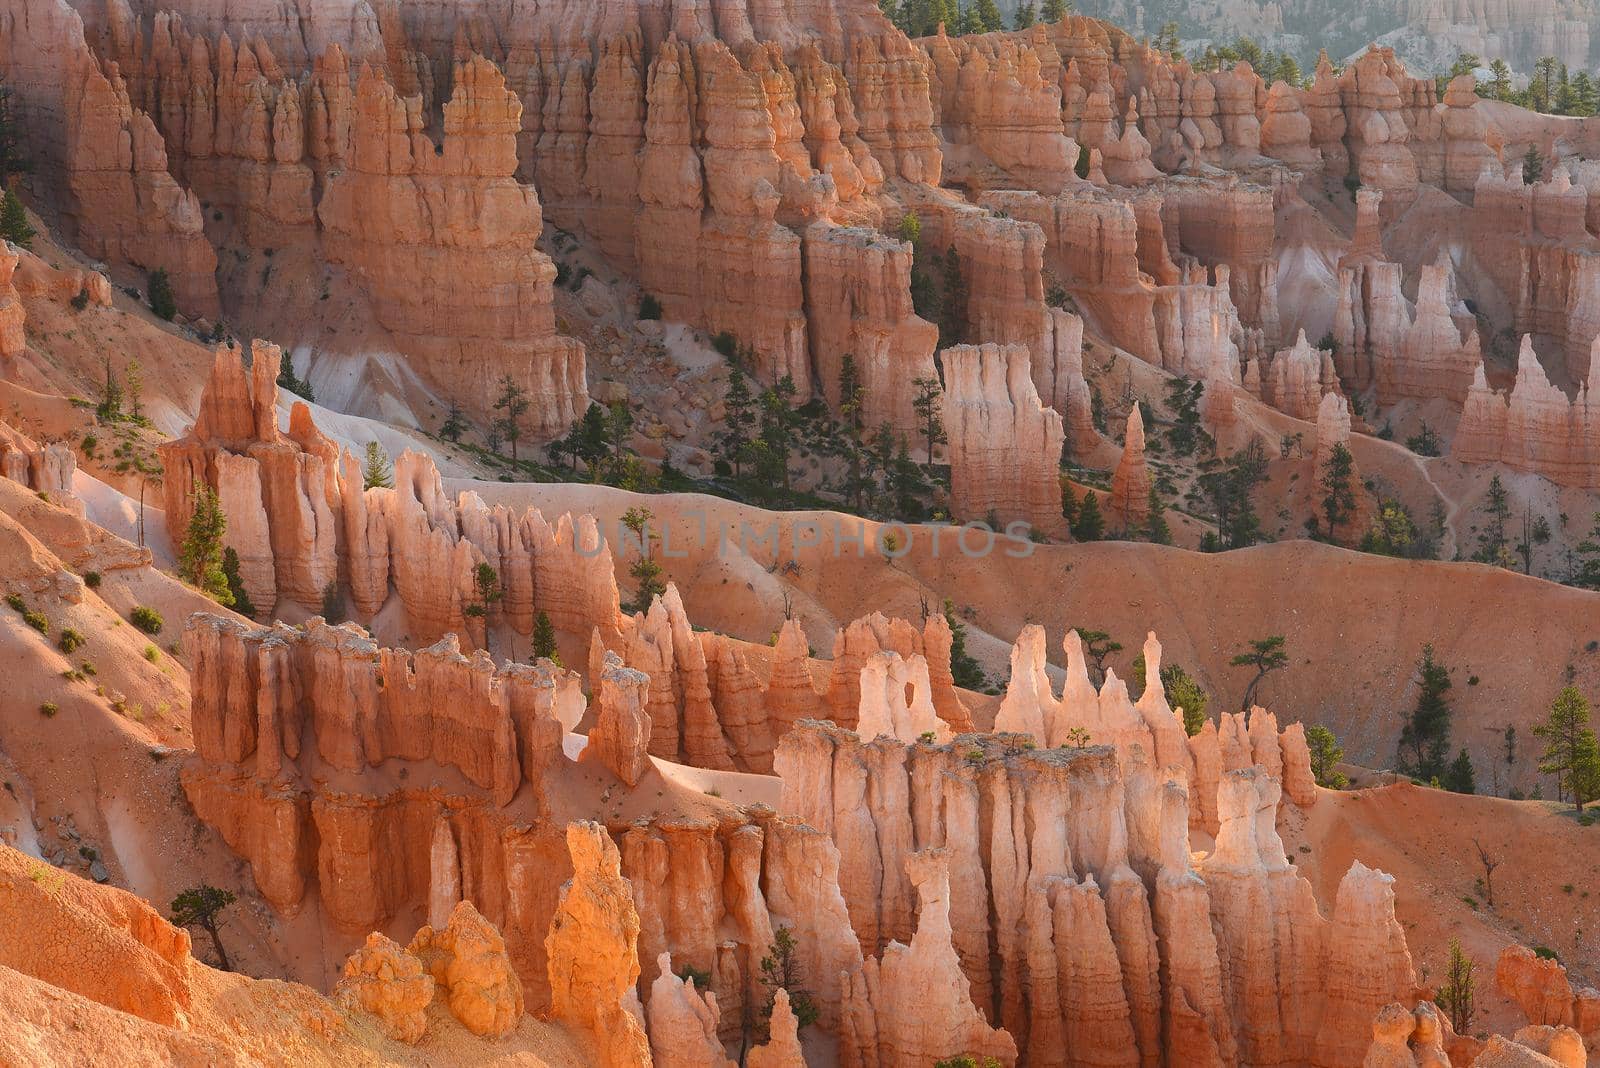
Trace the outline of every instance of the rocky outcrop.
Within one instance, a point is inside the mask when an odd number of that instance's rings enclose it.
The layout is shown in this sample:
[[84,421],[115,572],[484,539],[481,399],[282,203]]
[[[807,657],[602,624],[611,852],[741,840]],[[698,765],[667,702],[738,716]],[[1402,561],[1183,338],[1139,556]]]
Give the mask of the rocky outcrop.
[[1374,222],[1365,227],[1362,220],[1374,216],[1376,196],[1362,200],[1365,206],[1350,251],[1340,263],[1338,300],[1334,320],[1336,364],[1341,377],[1359,387],[1376,382],[1380,404],[1389,405],[1404,399],[1426,400],[1441,395],[1456,405],[1465,401],[1473,370],[1482,358],[1475,319],[1455,297],[1451,266],[1446,262],[1423,267],[1414,308],[1401,293],[1401,265],[1383,260]]
[[[1385,876],[1357,867],[1346,877],[1331,921],[1319,915],[1309,885],[1289,864],[1273,827],[1280,786],[1262,767],[1228,777],[1218,849],[1197,871],[1189,865],[1186,775],[1181,765],[1157,771],[1149,756],[1161,743],[1034,749],[1016,735],[962,735],[947,746],[879,738],[870,743],[828,724],[807,722],[785,737],[774,763],[784,782],[783,807],[829,836],[837,846],[840,889],[862,946],[886,945],[878,983],[855,988],[878,1008],[875,1038],[911,1041],[928,1022],[909,1018],[886,1029],[881,1007],[883,968],[905,952],[893,944],[929,922],[925,863],[949,867],[950,942],[971,1001],[987,1020],[1004,1027],[1028,1063],[1148,1063],[1177,1055],[1190,1064],[1249,1055],[1259,1064],[1356,1064],[1362,1050],[1325,1061],[1319,1052],[1331,1031],[1365,1008],[1357,1041],[1380,1001],[1411,994],[1412,976]],[[962,1027],[959,1000],[938,1014],[940,1027]],[[920,916],[904,872],[908,861],[923,895]],[[1073,1061],[1061,1057],[1063,1034],[1070,1037]],[[946,990],[943,978],[925,984],[928,990]]]
[[[381,929],[405,904],[429,897],[435,838],[424,832],[408,843],[410,863],[371,853],[363,843],[401,812],[424,816],[431,831],[441,803],[411,786],[371,775],[360,789],[322,798],[299,773],[364,773],[389,761],[429,761],[447,774],[452,800],[445,811],[521,814],[543,810],[543,776],[566,760],[559,747],[564,728],[555,713],[562,693],[579,689],[578,676],[543,665],[511,664],[497,671],[485,654],[464,658],[454,637],[414,654],[380,648],[353,623],[333,628],[315,619],[304,631],[283,625],[264,630],[197,614],[184,634],[192,666],[194,757],[183,773],[184,787],[197,813],[250,862],[263,897],[278,910],[292,914],[315,882],[327,920],[341,930]],[[452,865],[477,903],[498,918],[505,899],[482,888],[482,851],[499,840],[490,826],[466,819],[453,820],[459,858]]]
[[1571,1027],[1588,1038],[1600,1034],[1600,991],[1582,985],[1574,990],[1560,961],[1539,956],[1525,946],[1513,945],[1503,950],[1496,963],[1494,979],[1497,989],[1516,1003],[1531,1025]]
[[166,271],[180,308],[187,314],[215,318],[219,311],[215,253],[205,237],[200,199],[171,177],[167,147],[151,116],[134,105],[118,68],[94,57],[86,41],[82,19],[62,0],[30,0],[13,12],[0,45],[0,64],[7,72],[7,83],[17,96],[13,110],[36,150],[33,180],[60,217],[66,237],[92,258]]
[[[1561,485],[1588,488],[1600,487],[1600,416],[1585,384],[1571,400],[1550,381],[1533,348],[1531,337],[1523,336],[1514,386],[1506,395],[1489,388],[1481,365],[1477,368],[1452,444],[1452,457],[1465,463],[1501,463],[1514,470],[1538,473]],[[1600,359],[1600,338],[1590,361]]]
[[426,642],[450,633],[482,635],[482,623],[470,629],[465,609],[477,599],[473,570],[485,562],[495,569],[505,594],[488,615],[489,625],[506,625],[519,634],[531,634],[538,610],[547,613],[558,632],[587,635],[596,628],[613,635],[621,621],[611,555],[592,516],[563,516],[551,525],[537,509],[488,508],[476,493],[465,493],[450,501],[432,459],[408,450],[394,460],[393,488],[365,488],[361,462],[318,431],[304,402],[292,405],[287,433],[278,429],[278,373],[283,355],[277,346],[257,341],[247,366],[242,350],[220,345],[190,434],[161,445],[168,530],[176,552],[192,509],[196,482],[214,489],[229,520],[225,543],[239,554],[241,579],[259,613],[270,618],[282,602],[320,611],[331,585],[346,580],[357,617],[372,619],[394,593],[403,605],[412,635]]
[[74,493],[73,484],[76,469],[76,454],[68,445],[57,443],[40,445],[0,420],[0,475],[28,487],[45,499],[69,510],[81,517],[84,513],[84,502]]
[[1121,529],[1132,534],[1141,531],[1148,520],[1150,512],[1150,496],[1154,484],[1145,457],[1145,435],[1141,410],[1137,403],[1129,411],[1124,439],[1122,455],[1113,474],[1110,501],[1110,513],[1116,519],[1121,519]]
[[440,391],[485,418],[507,375],[527,392],[529,428],[535,437],[563,433],[588,405],[583,346],[556,333],[553,306],[554,263],[533,248],[543,223],[533,187],[516,182],[516,138],[522,106],[492,63],[476,54],[456,66],[452,96],[444,106],[444,138],[437,146],[424,131],[418,100],[403,98],[383,75],[366,68],[357,80],[350,130],[351,154],[346,166],[332,175],[318,208],[328,260],[347,267],[364,281],[378,318],[419,371]]
[[642,1010],[633,986],[639,976],[638,954],[639,919],[630,896],[628,882],[621,876],[619,850],[599,824],[577,821],[567,826],[566,839],[574,875],[563,887],[546,943],[553,1016],[592,1037],[601,1056],[600,1068],[641,1068],[652,1063]]
[[774,1007],[770,1022],[770,1039],[766,1044],[751,1048],[746,1059],[747,1068],[807,1068],[798,1036],[797,1021],[792,1011],[788,992],[780,987],[774,994]]
[[596,701],[598,712],[583,755],[585,761],[598,761],[629,787],[636,785],[650,767],[648,750],[651,736],[651,721],[645,709],[651,679],[643,673],[626,668],[615,654],[608,653],[596,685]]
[[492,1038],[503,1037],[518,1025],[524,1009],[522,985],[508,958],[505,942],[498,931],[465,899],[452,910],[447,925],[440,930],[425,925],[417,933],[406,951],[419,960],[433,979],[435,989],[459,1022],[474,1034]]
[[700,994],[692,977],[678,977],[673,973],[670,954],[663,953],[658,960],[658,974],[652,985],[648,1010],[650,1047],[655,1068],[735,1068],[735,1063],[728,1058],[717,1033],[718,1018],[717,997],[714,992]]
[[993,514],[1002,526],[1019,522],[1047,536],[1063,537],[1066,528],[1060,510],[1059,462],[1065,434],[1060,414],[1041,404],[1031,375],[1029,351],[1020,345],[957,346],[944,351],[946,386],[945,418],[950,440],[952,509],[965,521],[978,521]]
[[435,980],[424,969],[422,961],[381,933],[372,932],[363,947],[346,959],[341,977],[332,992],[333,999],[349,1009],[362,1011],[376,1017],[384,1033],[395,1040],[415,1045],[427,1030],[426,1008],[434,998]]

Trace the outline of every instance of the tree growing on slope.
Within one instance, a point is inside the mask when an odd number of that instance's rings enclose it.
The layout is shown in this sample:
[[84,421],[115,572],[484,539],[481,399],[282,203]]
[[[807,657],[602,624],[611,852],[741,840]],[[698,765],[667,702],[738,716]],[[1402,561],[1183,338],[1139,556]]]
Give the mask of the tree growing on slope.
[[1577,812],[1582,812],[1585,804],[1600,797],[1600,748],[1594,731],[1589,725],[1591,710],[1589,701],[1575,686],[1569,685],[1562,689],[1553,702],[1546,720],[1533,728],[1535,735],[1546,741],[1546,748],[1540,759],[1539,772],[1556,775],[1559,798],[1571,799]]
[[1404,773],[1426,782],[1444,775],[1450,737],[1452,710],[1446,696],[1452,685],[1448,669],[1436,659],[1433,645],[1424,645],[1417,667],[1419,691],[1416,703],[1401,729],[1396,765]]
[[1288,666],[1288,655],[1285,649],[1285,635],[1273,635],[1251,641],[1249,649],[1235,654],[1230,661],[1230,666],[1254,668],[1255,672],[1246,687],[1241,704],[1241,711],[1245,711],[1252,707],[1257,690],[1262,680],[1272,672]]
[[223,910],[235,902],[236,897],[232,892],[205,884],[181,891],[170,904],[173,924],[180,927],[200,926],[209,935],[222,970],[231,971],[231,964],[221,942],[217,926],[217,918]]

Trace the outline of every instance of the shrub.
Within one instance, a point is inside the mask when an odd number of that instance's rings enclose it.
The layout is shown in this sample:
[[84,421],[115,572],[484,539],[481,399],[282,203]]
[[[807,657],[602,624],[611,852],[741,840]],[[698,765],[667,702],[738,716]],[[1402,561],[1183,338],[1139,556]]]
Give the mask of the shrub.
[[85,644],[86,640],[81,633],[72,628],[68,627],[61,630],[57,643],[62,652],[70,654]]
[[42,715],[48,718],[53,718],[59,710],[57,703],[47,701],[41,704],[39,710]]
[[660,320],[663,310],[659,300],[650,294],[645,294],[640,301],[638,316],[638,320]]
[[49,629],[48,618],[40,611],[24,611],[23,616],[25,623],[42,634],[47,634]]
[[170,322],[177,313],[175,296],[166,270],[159,268],[150,273],[148,281],[149,295],[149,306],[156,316]]
[[152,664],[158,663],[161,657],[160,651],[153,645],[147,645],[143,650],[142,654],[145,659]]
[[93,676],[97,675],[97,670],[92,662],[86,660],[81,663],[80,673],[85,676]]
[[1560,958],[1554,950],[1544,945],[1537,945],[1532,948],[1536,956],[1543,959],[1554,960],[1559,962]]
[[26,611],[26,605],[24,600],[20,594],[12,593],[5,596],[6,603],[9,607],[18,612],[22,612]]
[[709,971],[695,968],[691,965],[685,964],[676,973],[679,978],[692,982],[697,991],[705,991],[710,989],[712,977]]
[[714,336],[712,343],[712,348],[727,359],[731,360],[736,357],[738,347],[736,338],[729,331],[723,331]]
[[86,287],[80,289],[79,293],[71,299],[70,303],[74,310],[81,311],[85,310],[88,305],[90,297],[89,293]]
[[102,576],[100,572],[91,570],[85,573],[83,577],[86,586],[91,589],[98,589],[102,581]]
[[162,617],[155,609],[141,605],[135,607],[130,614],[130,621],[143,632],[153,635],[160,633],[164,624]]

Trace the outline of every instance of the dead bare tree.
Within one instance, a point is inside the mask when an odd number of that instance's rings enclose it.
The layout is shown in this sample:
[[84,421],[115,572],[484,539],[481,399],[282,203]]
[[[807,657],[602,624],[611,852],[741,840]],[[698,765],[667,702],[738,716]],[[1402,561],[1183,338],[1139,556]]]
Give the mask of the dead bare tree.
[[1475,837],[1473,841],[1478,851],[1484,871],[1484,879],[1485,895],[1490,908],[1494,908],[1494,896],[1492,886],[1492,873],[1501,863],[1500,859],[1491,857],[1489,853]]

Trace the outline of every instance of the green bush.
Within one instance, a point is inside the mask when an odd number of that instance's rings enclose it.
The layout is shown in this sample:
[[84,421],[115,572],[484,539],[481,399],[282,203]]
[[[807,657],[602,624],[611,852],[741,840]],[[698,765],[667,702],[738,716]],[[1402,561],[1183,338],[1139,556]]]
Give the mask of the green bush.
[[12,593],[5,596],[6,603],[9,607],[18,612],[22,612],[26,611],[26,605],[24,600],[20,594]]
[[42,634],[48,634],[49,624],[47,617],[40,611],[24,611],[23,616],[24,620],[28,625]]
[[731,360],[736,357],[738,347],[736,338],[729,331],[721,331],[712,340],[712,348],[727,359]]
[[102,581],[102,576],[100,572],[91,570],[85,573],[83,577],[86,586],[91,589],[98,589]]
[[144,649],[142,655],[149,662],[153,664],[158,663],[161,657],[160,651],[153,645],[147,645]]
[[640,301],[638,316],[638,320],[660,320],[663,310],[659,300],[650,294],[645,294]]
[[82,634],[71,627],[61,629],[57,644],[63,653],[71,654],[85,644],[86,640]]
[[57,704],[53,702],[45,702],[40,705],[40,713],[47,718],[51,718],[55,716],[59,710]]
[[134,608],[129,617],[131,622],[142,631],[152,635],[160,633],[164,624],[161,615],[154,609],[141,605]]
[[175,317],[177,310],[175,295],[166,271],[160,268],[150,273],[148,280],[149,306],[156,316],[169,322]]

